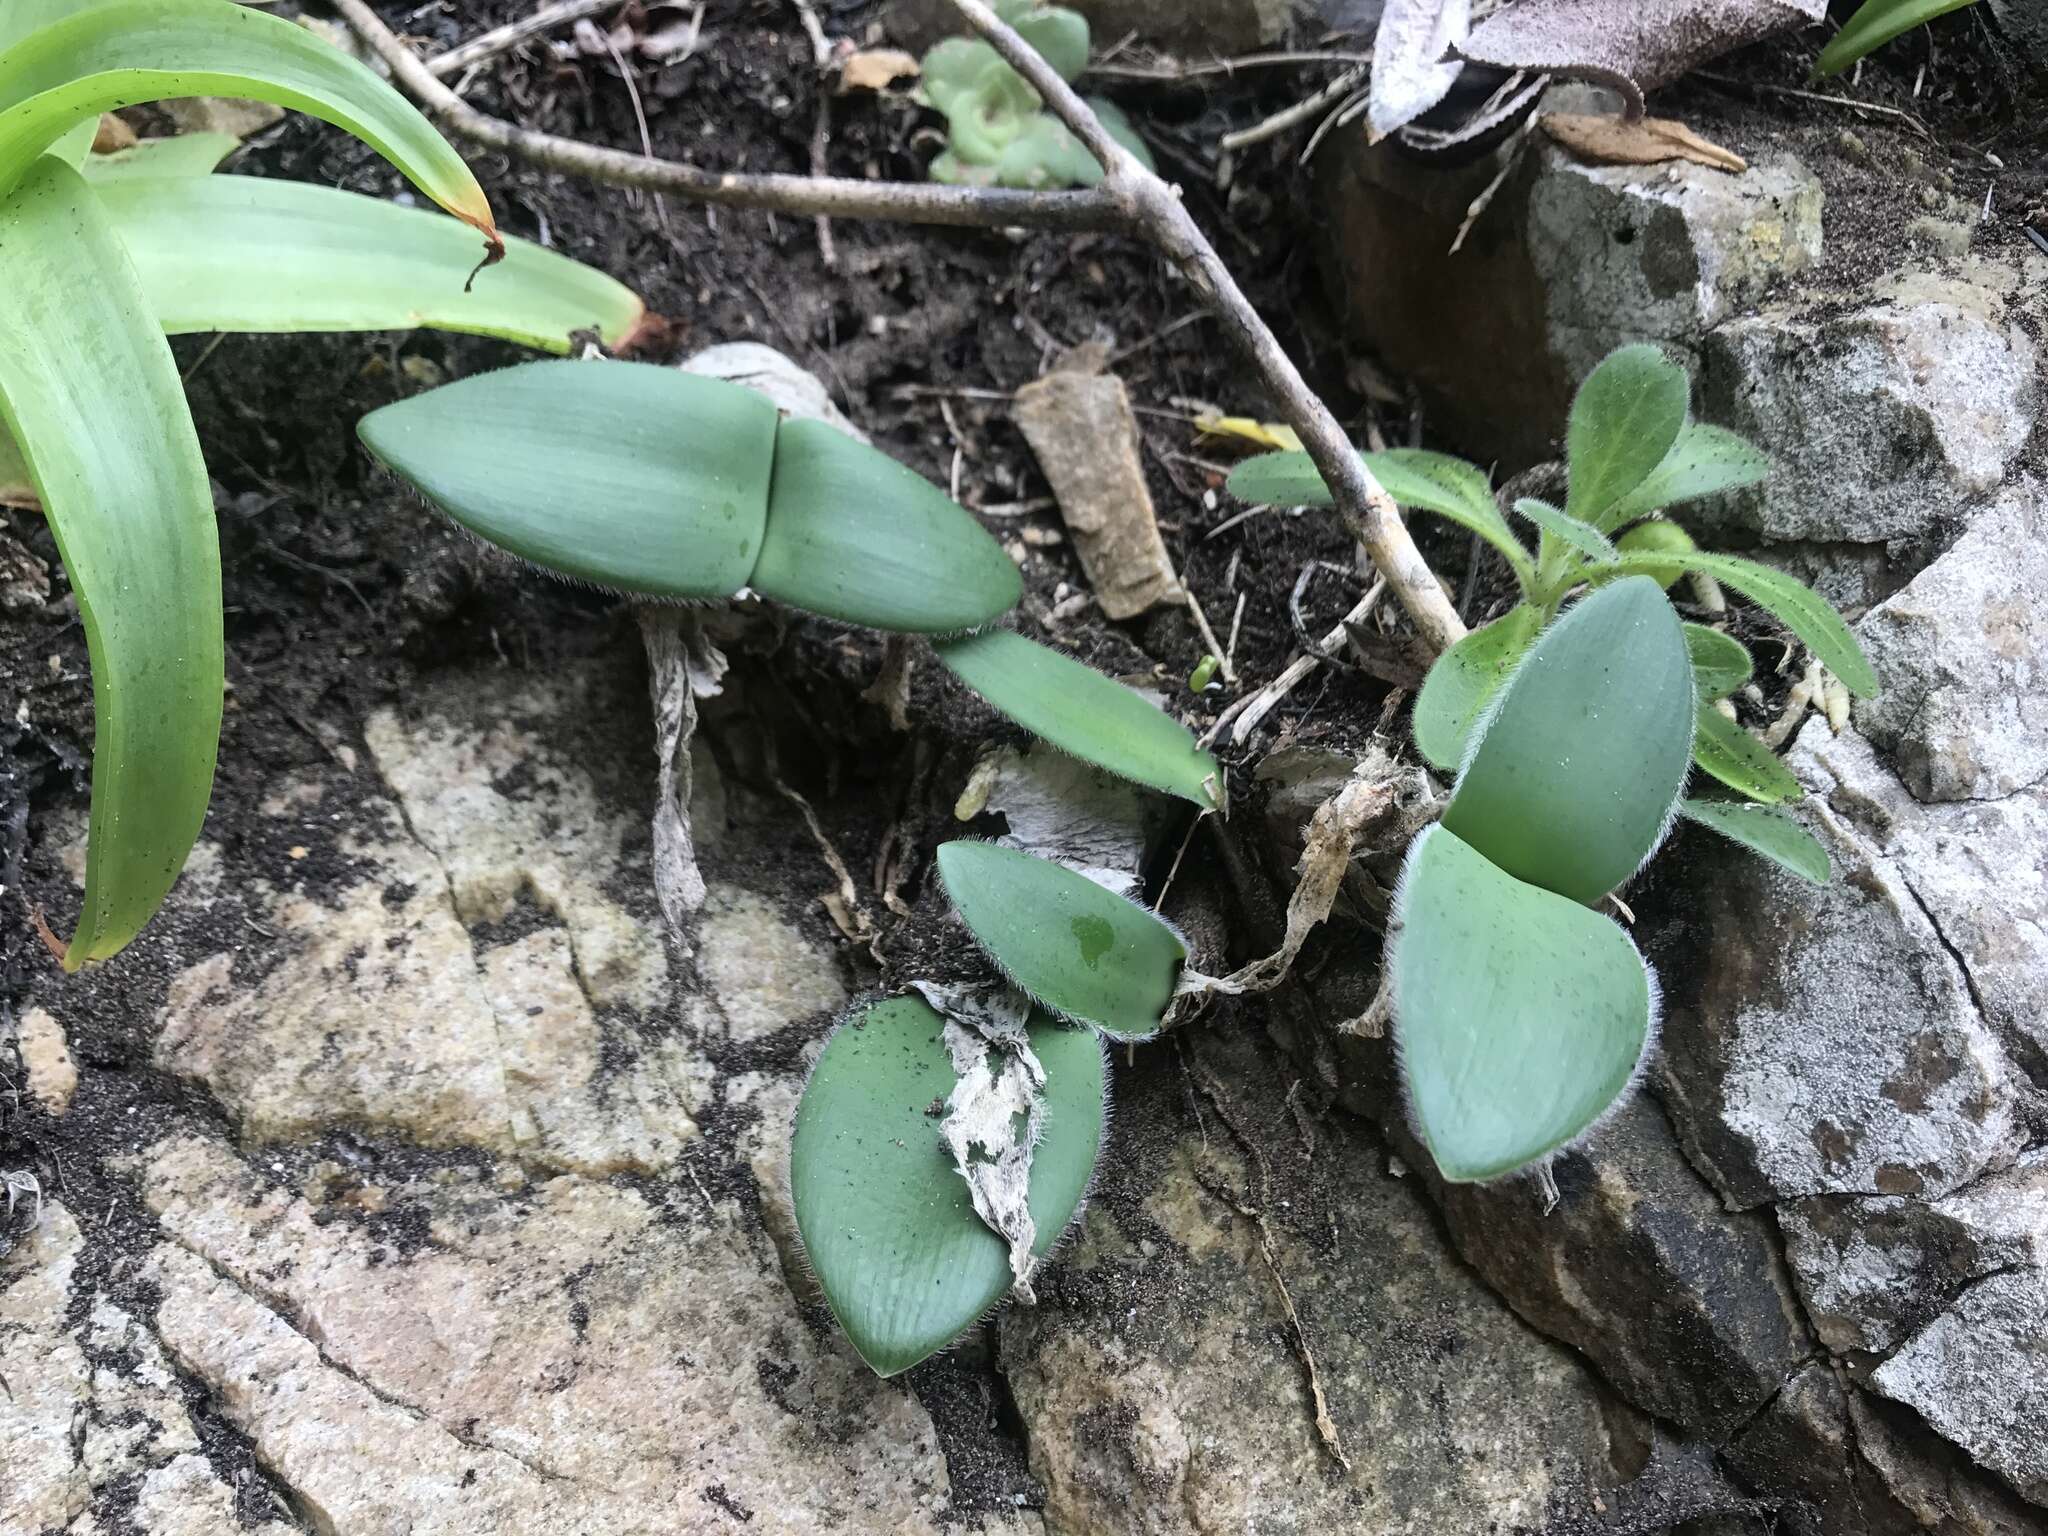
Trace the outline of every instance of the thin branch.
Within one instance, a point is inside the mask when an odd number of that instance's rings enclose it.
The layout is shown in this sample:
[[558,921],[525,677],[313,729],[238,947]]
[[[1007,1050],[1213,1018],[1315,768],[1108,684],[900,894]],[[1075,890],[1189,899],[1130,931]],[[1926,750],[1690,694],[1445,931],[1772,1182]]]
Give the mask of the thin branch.
[[1369,64],[1373,57],[1372,52],[1332,51],[1282,51],[1188,64],[1174,63],[1151,66],[1126,66],[1103,63],[1092,64],[1086,73],[1095,78],[1166,84],[1219,75],[1232,76],[1239,70],[1262,67],[1286,67],[1337,64]]
[[509,154],[544,168],[608,183],[670,194],[695,202],[787,213],[979,228],[1025,227],[1065,232],[1120,232],[1132,229],[1133,215],[1120,199],[1103,191],[1041,192],[789,175],[710,172],[685,163],[605,148],[523,128],[472,108],[438,79],[362,0],[333,0],[336,9],[372,51],[389,66],[400,85],[447,131],[474,144]]
[[1268,382],[1288,423],[1294,428],[1333,494],[1339,511],[1433,652],[1441,653],[1467,633],[1450,599],[1416,547],[1391,498],[1375,480],[1328,407],[1313,392],[1186,209],[1179,194],[1110,136],[1072,87],[982,0],[951,0],[958,12],[1026,80],[1106,170],[1100,188],[1132,207],[1138,225],[1209,300],[1237,344]]
[[556,0],[527,16],[487,31],[427,61],[426,66],[436,77],[446,78],[456,75],[468,67],[485,61],[529,38],[563,25],[589,17],[618,2],[614,0]]

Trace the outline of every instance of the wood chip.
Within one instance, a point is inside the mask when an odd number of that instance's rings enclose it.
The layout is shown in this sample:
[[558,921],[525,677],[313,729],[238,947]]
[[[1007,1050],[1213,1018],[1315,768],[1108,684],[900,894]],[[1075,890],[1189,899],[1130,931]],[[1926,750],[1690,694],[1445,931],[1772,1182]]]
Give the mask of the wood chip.
[[903,50],[882,48],[857,51],[846,58],[841,73],[839,88],[842,93],[858,90],[882,91],[899,79],[920,75],[920,64],[915,56]]

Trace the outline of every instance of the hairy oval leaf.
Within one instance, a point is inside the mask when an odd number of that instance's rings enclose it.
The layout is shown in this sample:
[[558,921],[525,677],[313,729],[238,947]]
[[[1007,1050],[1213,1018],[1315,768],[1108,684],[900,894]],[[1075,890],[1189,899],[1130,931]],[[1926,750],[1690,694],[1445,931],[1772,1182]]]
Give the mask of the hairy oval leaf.
[[92,664],[95,742],[84,910],[63,963],[68,971],[119,952],[142,928],[167,896],[201,828],[210,794],[225,689],[220,568],[211,490],[172,355],[117,237],[86,183],[63,162],[44,156],[0,205],[0,228],[6,231],[6,278],[0,285],[0,418],[12,433],[49,521],[78,602]]
[[1692,657],[1692,679],[1702,699],[1724,698],[1748,682],[1753,667],[1747,647],[1732,635],[1725,635],[1704,625],[1686,625],[1686,653]]
[[[795,1216],[808,1259],[835,1316],[862,1357],[880,1376],[897,1375],[945,1346],[1002,1299],[1012,1280],[1006,1245],[975,1215],[968,1189],[944,1151],[930,1107],[947,1099],[958,1079],[943,1039],[944,1020],[920,998],[904,997],[871,1005],[853,1015],[826,1043],[799,1105],[791,1140],[791,1187]],[[1038,1020],[1029,1029],[1031,1044],[1045,1070],[1046,1130],[1032,1157],[1028,1203],[1037,1228],[1034,1253],[1047,1254],[1085,1199],[1103,1139],[1106,1073],[1102,1047],[1094,1033]]]
[[1652,344],[1637,344],[1610,353],[1583,382],[1571,406],[1567,428],[1568,514],[1601,530],[1615,525],[1608,520],[1614,506],[1644,483],[1668,456],[1685,427],[1689,400],[1687,373]]
[[1761,483],[1772,469],[1767,456],[1739,435],[1717,426],[1689,423],[1664,459],[1640,485],[1613,504],[1602,517],[1603,528],[1617,528],[1636,518],[1685,502]]
[[99,181],[101,196],[120,230],[160,321],[171,334],[205,331],[271,332],[393,330],[423,327],[501,337],[548,351],[567,352],[572,330],[595,329],[610,347],[628,342],[645,320],[645,306],[631,290],[585,265],[529,242],[508,239],[506,259],[484,280],[464,288],[475,239],[464,225],[444,216],[326,187],[270,178],[137,173]]
[[779,429],[762,551],[750,583],[766,596],[843,622],[897,632],[954,633],[987,623],[1015,605],[1023,592],[1017,567],[972,516],[924,478],[880,452],[817,420],[789,420]]
[[958,678],[1005,715],[1068,754],[1127,779],[1186,799],[1205,810],[1218,807],[1222,778],[1217,760],[1200,748],[1186,728],[1132,690],[1081,663],[1009,631],[991,630],[934,644],[934,653]]
[[1581,599],[1541,636],[1517,668],[1485,721],[1442,820],[1446,827],[1512,876],[1582,902],[1593,902],[1628,879],[1654,849],[1666,828],[1685,778],[1692,740],[1696,688],[1679,618],[1654,582],[1638,576],[1602,588]]
[[1432,665],[1417,696],[1412,719],[1413,738],[1426,761],[1441,772],[1455,772],[1464,757],[1474,727],[1542,629],[1541,611],[1527,604],[1519,604],[1502,617],[1460,639]]
[[358,432],[370,452],[476,535],[548,570],[616,590],[664,598],[722,599],[745,587],[761,554],[778,418],[773,404],[756,392],[671,369],[628,362],[546,360],[466,379],[374,411],[360,421]]
[[1693,623],[1685,623],[1684,632],[1700,699],[1712,701],[1728,697],[1750,680],[1753,668],[1752,657],[1741,643],[1723,632]]
[[1334,505],[1334,498],[1309,454],[1303,451],[1280,451],[1255,455],[1237,464],[1228,475],[1225,489],[1237,500],[1254,505],[1327,507]]
[[[1865,698],[1876,697],[1880,684],[1875,672],[1847,624],[1826,600],[1793,577],[1753,561],[1726,555],[1693,552],[1679,556],[1686,568],[1702,571],[1763,607],[1784,623],[1853,694]],[[1624,556],[1618,566],[1625,571],[1648,570],[1655,562],[1646,557]]]
[[1697,545],[1683,527],[1667,520],[1641,522],[1621,535],[1608,558],[1624,555],[1643,557],[1670,556],[1675,558],[1660,559],[1653,565],[1646,559],[1639,561],[1635,567],[1656,580],[1661,588],[1668,592],[1685,573],[1685,565],[1682,556],[1697,551]]
[[989,843],[960,839],[941,845],[936,856],[941,878],[959,916],[981,946],[1019,989],[1053,1012],[1122,1040],[1146,1039],[1158,1032],[1187,955],[1179,935],[1151,912],[1061,864]]
[[1714,831],[1812,883],[1825,886],[1831,877],[1831,862],[1824,848],[1806,827],[1781,808],[1722,799],[1688,798],[1680,803],[1680,815]]
[[1514,879],[1440,825],[1420,833],[1409,850],[1396,900],[1398,927],[1390,946],[1397,1052],[1404,1083],[1422,1137],[1444,1178],[1460,1183],[1496,1178],[1548,1155],[1584,1134],[1628,1087],[1653,1029],[1654,985],[1645,963],[1617,924],[1573,900]]
[[227,0],[107,0],[36,30],[0,55],[0,190],[5,190],[46,146],[82,119],[143,100],[202,95],[250,96],[317,116],[361,138],[411,179],[422,192],[496,244],[499,237],[488,201],[463,159],[403,96],[354,59],[301,27]]
[[1757,801],[1769,804],[1801,797],[1803,788],[1782,761],[1755,736],[1704,700],[1699,704],[1693,758],[1702,770],[1721,783]]

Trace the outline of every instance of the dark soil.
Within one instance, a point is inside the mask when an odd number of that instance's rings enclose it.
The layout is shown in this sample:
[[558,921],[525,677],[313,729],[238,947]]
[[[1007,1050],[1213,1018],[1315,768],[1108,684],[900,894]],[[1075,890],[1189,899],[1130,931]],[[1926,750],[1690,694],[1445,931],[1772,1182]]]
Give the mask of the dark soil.
[[[1289,600],[1305,567],[1321,562],[1302,603],[1302,627],[1319,637],[1365,590],[1349,541],[1331,516],[1267,513],[1216,531],[1239,510],[1220,491],[1234,449],[1199,441],[1189,418],[1203,408],[1269,419],[1272,406],[1183,281],[1135,241],[834,224],[837,266],[825,266],[811,221],[656,202],[484,155],[474,161],[506,228],[604,268],[637,288],[673,326],[656,361],[723,340],[759,339],[816,371],[875,442],[979,509],[1042,501],[1045,480],[999,400],[1070,346],[1105,343],[1141,412],[1147,474],[1171,554],[1252,688],[1275,676],[1303,647]],[[353,438],[361,414],[438,380],[513,362],[515,348],[424,332],[390,337],[183,338],[176,345],[217,492],[226,584],[229,703],[207,836],[231,849],[305,843],[312,883],[340,828],[315,839],[257,809],[277,775],[328,771],[371,712],[442,669],[481,661],[528,670],[602,654],[621,675],[613,755],[646,754],[638,639],[629,614],[610,597],[532,578],[460,536],[371,467]],[[1739,149],[1790,138],[1829,183],[1829,258],[1850,275],[1886,254],[1921,185],[1976,202],[1994,182],[1996,217],[1976,235],[1985,248],[2013,247],[2048,216],[2048,129],[2031,86],[1979,7],[1871,61],[1854,96],[1912,114],[1924,127],[1801,101],[1810,46],[1766,45],[1677,88],[1652,104]],[[765,743],[858,872],[899,822],[912,826],[921,866],[949,822],[945,806],[979,743],[1009,729],[933,667],[919,669],[908,741],[856,696],[879,666],[878,641],[793,617],[755,626],[737,649],[747,718],[710,724],[727,775],[762,791]],[[1214,191],[1214,140],[1314,88],[1317,70],[1206,77],[1200,87],[1114,82],[1261,311],[1359,436],[1370,422],[1396,441],[1427,441],[1428,423],[1354,393],[1303,237],[1315,218],[1285,142]],[[51,962],[28,917],[44,904],[61,927],[73,896],[49,827],[87,803],[93,714],[84,637],[47,529],[17,513],[6,529],[51,568],[53,600],[0,613],[0,1010],[52,984]],[[131,1250],[147,1245],[153,1226],[104,1163],[173,1123],[227,1124],[202,1092],[150,1071],[149,1000],[161,996],[171,944],[145,939],[117,964],[72,982],[102,1026],[73,1039],[84,1080],[72,1114],[52,1123],[0,1091],[0,1168],[28,1167]],[[691,57],[635,73],[653,151],[733,170],[806,171],[818,90],[805,37],[787,0],[717,0]],[[1054,625],[1054,607],[1088,586],[1050,510],[990,512],[990,529],[1026,550],[1022,626],[1115,673],[1147,679],[1198,729],[1235,695],[1186,689],[1207,645],[1179,612],[1113,626],[1091,608]],[[531,44],[490,64],[466,89],[476,106],[558,134],[638,148],[639,122],[616,63],[603,55],[564,62]],[[1000,1378],[968,1351],[915,1376],[954,1457],[955,1492],[969,1511],[1034,1500]],[[935,147],[931,116],[903,100],[838,100],[829,167],[837,173],[916,179]],[[368,150],[337,131],[294,117],[244,150],[231,169],[396,195],[403,183]],[[1258,745],[1356,742],[1383,720],[1389,684],[1349,664],[1323,668],[1270,717]],[[749,882],[804,902],[808,922],[829,933],[811,897],[826,880],[794,818],[762,846]],[[381,8],[390,22],[437,49],[530,8],[525,0]],[[1468,573],[1468,540],[1418,523],[1424,549],[1477,619],[1503,595],[1498,570]],[[884,955],[921,953],[934,909],[920,874],[904,892],[921,909],[900,934],[871,892]],[[860,39],[880,22],[877,0],[819,0],[827,31]],[[159,924],[178,946],[201,941],[206,918],[174,909]],[[804,1041],[776,1040],[745,1065],[792,1067]],[[219,1459],[247,1471],[249,1458],[209,1416]],[[1391,620],[1380,672],[1413,660]],[[845,946],[858,983],[884,979],[865,949]],[[751,1188],[743,1168],[707,1171],[722,1194]],[[321,1149],[317,1156],[404,1158],[402,1148]],[[712,1120],[709,1145],[730,1148],[734,1127]]]

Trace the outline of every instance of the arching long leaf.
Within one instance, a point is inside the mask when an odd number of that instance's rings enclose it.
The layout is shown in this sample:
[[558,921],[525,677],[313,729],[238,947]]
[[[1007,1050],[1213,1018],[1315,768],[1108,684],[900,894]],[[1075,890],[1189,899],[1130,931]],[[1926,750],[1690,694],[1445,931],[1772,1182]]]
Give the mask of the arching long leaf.
[[1636,518],[1694,499],[1760,483],[1772,468],[1768,457],[1740,436],[1716,426],[1690,422],[1666,456],[1641,484],[1610,506],[1600,519],[1603,530],[1615,529]]
[[1618,554],[1615,546],[1597,529],[1536,498],[1521,498],[1515,502],[1515,511],[1540,529],[1592,560],[1613,560]]
[[622,362],[546,360],[472,377],[374,411],[359,422],[358,434],[373,454],[476,535],[544,568],[615,590],[666,598],[721,600],[747,584],[761,549],[778,414],[766,397],[734,385],[651,365]]
[[1218,808],[1222,771],[1214,758],[1200,749],[1187,729],[1133,691],[1081,663],[1009,631],[991,630],[934,644],[934,653],[955,675],[1005,715],[1068,754],[1130,780],[1186,799],[1205,810]]
[[960,839],[941,845],[936,856],[941,876],[954,907],[979,944],[1020,989],[1049,1010],[1120,1039],[1146,1039],[1158,1032],[1187,955],[1180,937],[1154,914],[1061,864],[989,843]]
[[[942,1148],[931,1107],[947,1099],[958,1080],[943,1037],[944,1020],[920,998],[904,997],[871,1005],[853,1015],[827,1042],[801,1099],[791,1140],[791,1188],[796,1219],[809,1261],[835,1316],[864,1360],[883,1377],[898,1374],[944,1347],[1004,1297],[1012,1278],[1005,1244],[974,1213],[969,1191]],[[1045,1071],[1045,1134],[1032,1156],[1028,1204],[1037,1229],[1033,1253],[1045,1255],[1076,1215],[1089,1186],[1104,1134],[1105,1062],[1098,1036],[1045,1021],[1030,1026],[1029,1040]]]
[[409,177],[422,192],[496,244],[498,237],[489,202],[462,158],[403,96],[354,59],[301,27],[227,0],[108,0],[41,28],[0,54],[0,194],[16,183],[40,151],[80,120],[141,101],[198,94],[259,98],[327,120],[361,138]]
[[1750,560],[1726,555],[1693,552],[1672,556],[1625,556],[1615,565],[1619,570],[1652,572],[1676,558],[1687,569],[1702,571],[1753,601],[1781,620],[1836,677],[1857,697],[1874,697],[1880,689],[1878,677],[1848,626],[1827,601],[1795,578]]
[[1589,904],[1625,882],[1657,846],[1683,785],[1692,744],[1696,686],[1679,619],[1653,580],[1636,576],[1595,591],[1567,610],[1524,657],[1485,722],[1442,820],[1444,826],[1514,878]]
[[94,177],[164,328],[172,334],[201,331],[264,332],[398,330],[421,326],[495,336],[558,353],[570,349],[570,332],[590,328],[614,348],[631,337],[645,319],[645,305],[630,290],[594,269],[526,241],[508,240],[506,259],[466,290],[475,238],[465,226],[442,215],[317,185],[259,177],[131,174],[104,180],[104,171]]
[[1573,900],[1515,880],[1440,825],[1423,831],[1410,848],[1396,900],[1398,923],[1390,950],[1398,1058],[1418,1129],[1444,1177],[1455,1182],[1488,1180],[1529,1164],[1582,1136],[1626,1089],[1651,1036],[1654,991],[1648,968],[1617,924]]
[[1819,78],[1836,74],[1912,28],[1970,4],[1975,0],[1866,0],[1821,52],[1813,71]]
[[1022,593],[1021,576],[1002,548],[967,512],[924,478],[881,452],[820,421],[791,419],[779,429],[763,548],[750,583],[764,595],[810,612],[875,629],[917,633],[954,633],[989,623],[1015,605]]
[[67,969],[111,956],[132,939],[162,903],[198,834],[209,799],[222,709],[224,672],[219,560],[211,492],[174,361],[124,250],[83,179],[60,162],[44,156],[0,204],[6,267],[0,295],[0,414],[21,448],[78,599],[91,658],[96,728],[85,906],[64,962]]
[[133,177],[196,177],[210,175],[242,142],[234,135],[222,132],[204,131],[145,139],[125,149],[87,156],[78,168],[91,184],[99,188]]

